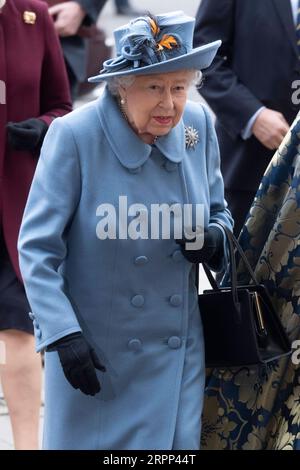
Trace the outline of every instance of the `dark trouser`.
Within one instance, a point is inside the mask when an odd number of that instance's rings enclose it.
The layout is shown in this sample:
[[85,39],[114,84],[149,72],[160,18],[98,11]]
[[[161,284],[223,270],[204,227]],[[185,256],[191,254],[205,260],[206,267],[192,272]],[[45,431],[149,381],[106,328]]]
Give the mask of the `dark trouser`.
[[232,214],[234,221],[234,234],[238,237],[239,234],[244,224],[246,217],[254,199],[256,191],[249,191],[231,190],[225,189],[225,198],[228,204],[228,206]]
[[33,334],[33,326],[32,321],[29,317],[30,306],[27,299],[24,288],[22,284],[17,277],[14,270],[6,249],[5,243],[1,235],[1,226],[0,228],[0,330],[13,329],[24,331]]
[[129,5],[129,0],[115,0],[115,4],[117,8],[124,7],[130,6]]
[[79,86],[79,83],[72,69],[66,60],[65,59],[65,63],[68,77],[71,95],[72,101],[73,103],[76,98],[77,98]]

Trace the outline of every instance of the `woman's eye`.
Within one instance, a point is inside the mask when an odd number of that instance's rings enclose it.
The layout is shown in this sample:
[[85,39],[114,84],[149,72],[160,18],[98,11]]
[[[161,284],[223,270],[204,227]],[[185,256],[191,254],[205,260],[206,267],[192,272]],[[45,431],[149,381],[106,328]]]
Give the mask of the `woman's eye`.
[[150,89],[154,90],[158,90],[159,88],[159,86],[157,85],[150,85]]

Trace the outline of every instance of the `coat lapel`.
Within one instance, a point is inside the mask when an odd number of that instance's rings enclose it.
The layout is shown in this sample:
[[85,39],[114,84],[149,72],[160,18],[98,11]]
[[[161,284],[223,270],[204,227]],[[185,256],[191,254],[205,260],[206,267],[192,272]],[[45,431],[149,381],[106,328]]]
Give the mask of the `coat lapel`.
[[179,123],[166,135],[158,138],[156,142],[156,145],[163,155],[171,161],[177,163],[181,162],[185,154],[185,127],[182,118]]
[[121,113],[116,101],[109,91],[105,89],[98,102],[98,113],[103,130],[112,149],[122,165],[129,169],[137,169],[139,166],[143,165],[150,155],[151,151],[151,146],[144,143],[133,131]]
[[298,59],[299,53],[297,45],[297,40],[295,26],[291,6],[290,0],[270,0],[272,1],[277,12],[280,20],[287,34],[293,49]]

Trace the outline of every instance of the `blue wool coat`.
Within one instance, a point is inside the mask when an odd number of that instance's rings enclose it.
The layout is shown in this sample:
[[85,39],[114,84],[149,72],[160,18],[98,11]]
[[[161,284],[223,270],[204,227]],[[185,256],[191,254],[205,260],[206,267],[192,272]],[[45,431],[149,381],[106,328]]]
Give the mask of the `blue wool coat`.
[[[94,397],[87,396],[71,387],[65,378],[56,352],[45,352],[45,414],[44,449],[198,449],[204,382],[204,358],[202,329],[195,284],[195,267],[182,256],[174,239],[127,239],[119,237],[103,240],[99,239],[100,204],[106,203],[118,207],[119,196],[127,196],[128,204],[139,203],[149,208],[151,203],[200,203],[205,205],[205,226],[221,220],[231,228],[232,221],[223,198],[223,185],[219,167],[218,147],[212,123],[207,110],[199,104],[187,103],[184,115],[178,125],[166,136],[158,138],[155,147],[143,143],[124,120],[113,97],[106,90],[100,99],[62,118],[56,119],[51,126],[44,143],[25,212],[19,238],[20,265],[31,307],[38,351],[67,334],[82,330],[108,371],[98,375],[103,389]],[[187,148],[185,142],[185,125],[198,130],[199,141],[194,148]]]

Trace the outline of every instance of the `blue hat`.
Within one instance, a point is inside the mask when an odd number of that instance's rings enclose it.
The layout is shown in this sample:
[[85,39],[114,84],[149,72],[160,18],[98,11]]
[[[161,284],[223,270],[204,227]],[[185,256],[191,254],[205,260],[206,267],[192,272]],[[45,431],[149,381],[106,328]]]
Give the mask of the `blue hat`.
[[181,11],[154,16],[150,15],[137,18],[124,26],[114,30],[117,57],[103,62],[103,68],[97,76],[89,77],[88,82],[98,82],[115,76],[132,75],[140,75],[172,72],[181,69],[193,69],[200,70],[210,66],[221,43],[220,40],[193,49],[193,36],[195,19],[186,15]]

